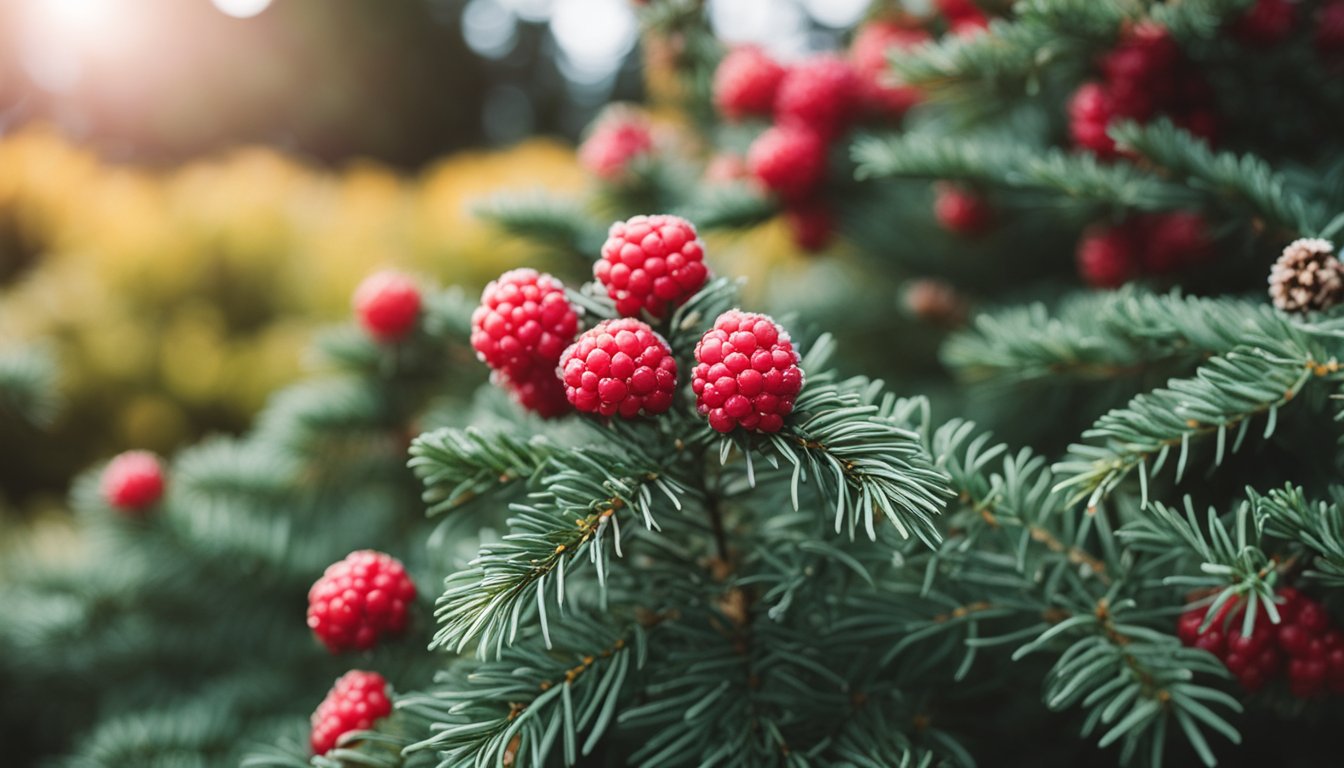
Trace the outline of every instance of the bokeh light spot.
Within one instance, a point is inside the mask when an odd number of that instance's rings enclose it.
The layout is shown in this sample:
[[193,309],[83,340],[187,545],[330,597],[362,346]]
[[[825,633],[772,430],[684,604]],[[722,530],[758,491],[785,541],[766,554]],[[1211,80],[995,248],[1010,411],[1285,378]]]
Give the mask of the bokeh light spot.
[[215,7],[225,14],[237,18],[248,18],[258,15],[271,5],[273,0],[211,0]]

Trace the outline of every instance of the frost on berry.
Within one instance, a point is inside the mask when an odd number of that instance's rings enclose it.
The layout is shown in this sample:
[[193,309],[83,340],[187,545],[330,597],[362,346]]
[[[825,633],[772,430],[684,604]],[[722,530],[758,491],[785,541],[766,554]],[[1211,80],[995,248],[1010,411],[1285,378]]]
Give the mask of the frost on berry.
[[695,294],[704,284],[708,274],[704,261],[704,245],[690,221],[671,215],[641,215],[612,225],[594,268],[595,278],[603,284],[621,316],[634,317],[645,311],[655,318],[661,318]]
[[570,303],[560,281],[547,274],[524,268],[507,272],[488,284],[483,292],[480,306],[473,312],[471,342],[479,358],[494,370],[520,381],[525,380],[537,369],[553,369],[561,353],[577,332],[579,315]]
[[777,432],[783,425],[783,418],[791,412],[803,384],[803,372],[799,365],[799,357],[787,333],[766,315],[731,310],[719,316],[712,329],[703,336],[695,350],[696,365],[692,374],[692,388],[697,397],[697,410],[707,418],[712,428],[724,434],[739,426],[752,431],[767,433]]
[[349,732],[371,729],[376,721],[390,714],[393,706],[388,695],[386,680],[378,673],[359,670],[351,670],[337,680],[311,717],[310,744],[313,754],[320,755],[325,754],[335,747],[342,736]]
[[626,418],[662,413],[670,407],[677,380],[677,365],[668,344],[648,325],[631,317],[602,322],[584,333],[561,355],[560,372],[569,402],[581,412]]
[[370,550],[360,550],[352,553],[344,559],[331,565],[309,590],[307,624],[332,653],[373,648],[381,636],[399,633],[405,629],[409,607],[416,594],[416,588],[400,562],[386,554]]
[[715,105],[721,114],[732,121],[751,116],[768,116],[772,111],[779,85],[785,74],[785,68],[756,46],[743,46],[730,51],[720,63],[715,72],[712,89]]
[[652,127],[646,117],[637,110],[624,106],[610,108],[594,124],[589,135],[579,149],[578,159],[583,168],[598,178],[608,182],[619,182],[627,180],[631,173],[633,162],[652,154],[654,149],[654,139]]
[[104,499],[110,506],[125,512],[142,512],[158,502],[163,495],[165,484],[163,468],[157,456],[147,451],[127,451],[114,458],[103,471],[101,478],[101,492]]
[[826,171],[827,149],[824,139],[815,130],[793,125],[782,125],[770,128],[755,139],[748,150],[747,162],[750,172],[767,189],[789,201],[808,197],[823,181]]
[[359,322],[372,337],[383,342],[391,342],[403,339],[414,329],[421,307],[421,296],[418,288],[409,276],[394,271],[383,271],[371,275],[362,282],[354,293],[353,302]]

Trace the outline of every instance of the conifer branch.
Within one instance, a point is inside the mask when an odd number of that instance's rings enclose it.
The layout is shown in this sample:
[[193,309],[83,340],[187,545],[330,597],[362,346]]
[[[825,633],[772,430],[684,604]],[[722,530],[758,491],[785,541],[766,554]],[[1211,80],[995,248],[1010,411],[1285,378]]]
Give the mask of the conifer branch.
[[45,426],[54,418],[59,404],[55,362],[49,350],[38,347],[16,347],[0,351],[0,417],[9,416],[26,421],[35,426]]
[[408,465],[426,486],[423,499],[429,505],[428,514],[439,514],[518,481],[528,482],[554,456],[563,450],[540,435],[524,439],[501,432],[484,432],[473,427],[464,430],[445,428],[422,434],[412,443]]
[[588,264],[597,258],[606,235],[605,227],[573,201],[537,193],[532,195],[513,195],[485,202],[477,207],[475,214],[511,235],[528,241],[545,249],[556,252],[580,264]]
[[1309,501],[1301,487],[1290,484],[1262,495],[1249,491],[1251,507],[1257,524],[1268,535],[1299,543],[1308,549],[1312,570],[1305,571],[1305,575],[1325,585],[1335,587],[1344,586],[1344,517],[1339,501],[1344,498],[1344,487],[1331,486],[1331,501]]

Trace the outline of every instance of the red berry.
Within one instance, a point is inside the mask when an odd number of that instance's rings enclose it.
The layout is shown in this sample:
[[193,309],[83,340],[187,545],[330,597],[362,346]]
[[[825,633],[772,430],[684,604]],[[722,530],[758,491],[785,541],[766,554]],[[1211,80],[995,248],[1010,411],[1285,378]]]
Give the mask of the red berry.
[[989,18],[982,14],[973,16],[965,16],[951,21],[950,31],[953,36],[960,37],[971,37],[986,32],[989,27]]
[[1294,658],[1288,663],[1288,673],[1290,689],[1294,695],[1300,698],[1306,698],[1314,696],[1320,693],[1325,683],[1328,671],[1325,659]]
[[713,87],[714,102],[720,113],[730,120],[736,120],[750,116],[767,116],[771,114],[780,84],[786,73],[786,69],[756,46],[743,46],[730,51],[719,64],[714,74]]
[[677,382],[677,365],[667,342],[645,323],[631,317],[602,322],[582,334],[561,356],[560,367],[567,398],[579,411],[607,416],[619,415],[624,418],[633,418],[641,413],[652,415],[664,412],[670,407]]
[[1344,51],[1344,0],[1333,0],[1320,8],[1316,16],[1316,27],[1313,34],[1313,41],[1317,50],[1322,54],[1336,54]]
[[564,389],[555,368],[539,367],[516,378],[503,372],[498,374],[497,383],[505,389],[520,406],[544,418],[556,418],[571,411]]
[[956,234],[970,236],[982,233],[988,228],[992,218],[992,210],[984,197],[975,191],[951,185],[938,185],[934,209],[936,219],[945,230]]
[[1240,626],[1235,627],[1228,632],[1227,645],[1230,654],[1238,654],[1249,659],[1271,645],[1272,640],[1270,635],[1273,628],[1258,621],[1251,635],[1243,635]]
[[399,633],[405,628],[408,616],[407,609],[416,594],[416,588],[400,562],[388,555],[371,550],[360,550],[352,553],[344,559],[330,565],[309,590],[307,624],[332,653],[355,649],[364,650],[374,647],[380,636]]
[[651,154],[654,148],[653,131],[647,120],[637,112],[627,109],[608,110],[610,111],[595,123],[590,134],[579,149],[578,158],[581,165],[590,173],[607,182],[622,182],[630,175],[632,162]]
[[578,330],[578,315],[566,296],[562,283],[550,275],[524,268],[507,272],[488,284],[483,292],[480,306],[473,312],[471,342],[479,359],[492,368],[518,381],[528,380],[534,370],[553,370],[563,350]]
[[594,269],[595,278],[603,284],[621,316],[634,317],[645,311],[655,318],[662,318],[695,294],[703,285],[709,273],[704,263],[704,245],[690,221],[671,215],[640,216],[612,224]]
[[1276,591],[1276,602],[1281,624],[1289,624],[1294,622],[1303,597],[1299,591],[1291,587],[1282,587]]
[[1295,623],[1307,633],[1313,637],[1323,634],[1329,626],[1329,617],[1319,602],[1306,598],[1302,598],[1299,605],[1295,619]]
[[419,290],[411,278],[403,274],[384,270],[374,274],[365,279],[355,291],[353,301],[356,313],[361,324],[370,335],[382,342],[393,342],[405,338],[415,327],[421,307],[421,298]]
[[111,506],[123,512],[142,512],[158,502],[163,495],[165,484],[163,468],[157,456],[147,451],[126,451],[111,460],[101,475],[101,490],[104,500]]
[[765,188],[787,199],[799,199],[807,196],[821,184],[826,172],[826,144],[815,131],[797,126],[775,126],[762,133],[750,146],[747,159],[749,169]]
[[1199,214],[1190,212],[1173,212],[1146,216],[1139,220],[1144,246],[1141,250],[1141,262],[1147,271],[1154,274],[1165,274],[1209,260],[1213,251],[1213,245],[1204,219]]
[[[1136,91],[1147,91],[1151,102],[1168,102],[1173,93],[1172,77],[1181,63],[1181,52],[1167,29],[1153,22],[1143,22],[1125,30],[1114,48],[1101,58],[1100,67],[1113,94],[1124,90],[1127,96]],[[1139,117],[1143,115],[1124,113],[1128,116]]]
[[1112,158],[1117,154],[1115,143],[1107,133],[1107,129],[1116,112],[1113,100],[1107,88],[1100,83],[1092,82],[1080,86],[1071,99],[1068,107],[1070,136],[1076,145],[1092,151],[1102,158]]
[[726,433],[739,426],[751,431],[775,433],[783,426],[783,417],[791,413],[804,379],[798,355],[787,333],[767,315],[730,310],[717,318],[713,328],[702,337],[695,349],[696,366],[693,371],[692,388],[697,397],[697,410],[708,418],[710,426],[717,431]]
[[820,55],[798,64],[789,70],[780,84],[775,104],[775,115],[778,123],[802,125],[826,137],[832,137],[844,131],[855,114],[861,94],[859,77],[850,63],[832,55]]
[[1291,657],[1302,657],[1307,653],[1311,640],[1310,635],[1300,626],[1296,624],[1280,624],[1277,633],[1278,647]]
[[1285,41],[1292,35],[1296,13],[1294,4],[1288,0],[1257,0],[1235,24],[1234,29],[1237,38],[1246,44],[1261,47],[1273,46]]
[[1225,637],[1221,630],[1215,625],[1211,626],[1195,640],[1194,647],[1205,650],[1220,658],[1222,658],[1226,652],[1226,642]]
[[1177,623],[1177,636],[1185,646],[1192,646],[1199,635],[1199,630],[1207,610],[1203,608],[1192,608],[1182,613]]
[[1076,258],[1080,276],[1091,286],[1101,288],[1118,287],[1137,275],[1137,256],[1133,235],[1129,228],[1123,226],[1093,226],[1088,229],[1078,243]]
[[1263,688],[1270,675],[1263,672],[1258,667],[1250,666],[1236,674],[1239,682],[1244,690],[1253,693]]
[[927,32],[917,27],[908,27],[892,22],[877,21],[867,24],[856,35],[850,47],[850,57],[861,80],[861,99],[867,112],[884,116],[899,117],[922,99],[919,89],[893,82],[894,73],[890,69],[888,58],[894,50],[903,50],[923,44],[932,38]]
[[358,670],[351,670],[338,679],[311,717],[310,745],[314,754],[322,755],[334,748],[341,736],[352,731],[366,730],[372,727],[377,720],[391,714],[392,706],[388,693],[386,680],[378,673]]
[[821,200],[811,200],[789,205],[785,211],[785,218],[794,242],[801,249],[808,252],[816,252],[825,249],[832,239],[835,229],[834,216],[829,206]]

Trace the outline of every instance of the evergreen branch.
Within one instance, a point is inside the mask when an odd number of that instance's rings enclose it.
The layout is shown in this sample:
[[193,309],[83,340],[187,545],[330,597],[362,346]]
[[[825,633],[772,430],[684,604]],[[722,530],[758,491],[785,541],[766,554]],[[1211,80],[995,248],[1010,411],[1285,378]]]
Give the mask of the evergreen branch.
[[560,253],[586,265],[596,259],[606,236],[606,230],[576,202],[538,193],[530,196],[511,195],[483,203],[476,208],[476,215],[511,235]]
[[[796,403],[796,414],[783,431],[766,437],[767,444],[792,467],[791,491],[794,510],[799,510],[799,488],[802,483],[813,482],[821,493],[834,493],[835,532],[846,530],[851,539],[861,526],[871,540],[877,537],[875,525],[880,515],[886,518],[904,539],[913,534],[933,548],[939,537],[933,518],[940,514],[950,493],[945,475],[934,467],[918,433],[901,424],[894,417],[902,402],[882,394],[880,382],[855,381],[807,387]],[[733,438],[725,438],[720,457],[727,458]]]
[[514,482],[530,480],[561,449],[542,436],[535,435],[526,439],[499,432],[486,432],[473,428],[463,430],[444,428],[421,435],[412,443],[408,465],[426,486],[423,496],[431,515],[442,513]]
[[1118,144],[1137,152],[1180,180],[1184,185],[1230,203],[1248,208],[1259,216],[1291,232],[1293,237],[1314,235],[1326,224],[1326,210],[1290,188],[1286,179],[1275,171],[1261,158],[1248,154],[1239,156],[1229,152],[1214,152],[1204,140],[1195,137],[1165,119],[1144,125],[1129,122],[1115,126],[1109,131]]
[[566,578],[587,560],[595,567],[598,592],[604,596],[610,553],[604,539],[609,536],[615,556],[622,556],[620,518],[632,512],[650,529],[658,527],[652,515],[653,489],[659,489],[678,507],[685,488],[655,471],[630,471],[608,456],[574,449],[552,457],[537,481],[542,490],[531,495],[532,503],[512,505],[514,515],[506,522],[510,530],[498,543],[484,545],[468,569],[448,576],[435,614],[440,624],[432,645],[461,653],[473,640],[477,641],[477,653],[484,659],[492,645],[496,657],[516,639],[521,621],[537,618],[544,638],[549,642],[551,622],[546,609],[548,589],[553,590],[555,605],[563,611],[566,594]]
[[1172,380],[1167,387],[1137,396],[1126,406],[1103,415],[1083,437],[1103,440],[1103,445],[1074,444],[1066,460],[1056,465],[1055,472],[1065,477],[1058,487],[1073,490],[1072,503],[1086,499],[1092,509],[1138,468],[1143,500],[1146,504],[1148,477],[1159,472],[1174,448],[1180,448],[1175,470],[1178,482],[1185,471],[1191,439],[1217,436],[1216,466],[1222,463],[1230,430],[1237,430],[1230,450],[1238,449],[1254,417],[1268,415],[1264,438],[1271,436],[1276,426],[1278,409],[1289,403],[1313,377],[1334,376],[1340,368],[1336,360],[1318,361],[1314,348],[1299,331],[1280,339],[1264,340],[1263,346],[1243,346],[1208,361],[1190,378]]
[[779,205],[747,184],[733,184],[712,187],[701,191],[693,200],[679,209],[677,214],[695,223],[699,232],[746,229],[766,222],[777,214]]
[[57,377],[55,362],[50,352],[42,347],[19,347],[0,351],[0,415],[8,414],[37,426],[46,426],[54,417],[60,402],[55,381]]
[[[618,631],[596,617],[575,616],[570,627],[556,634],[556,643],[515,645],[503,652],[497,661],[455,665],[439,677],[433,689],[399,699],[397,708],[423,720],[433,735],[406,748],[408,757],[425,752],[438,755],[440,768],[474,768],[485,765],[574,765],[591,753],[613,721],[631,671],[641,667],[641,657],[633,651],[646,643],[638,624]],[[560,752],[558,762],[552,753]]]
[[1012,189],[1044,191],[1087,202],[1120,206],[1141,210],[1164,210],[1190,204],[1198,199],[1190,190],[1148,174],[1128,163],[1103,164],[1092,155],[1069,153],[1057,148],[1043,150],[997,140],[970,142],[955,136],[911,133],[894,137],[860,137],[853,145],[851,155],[857,164],[856,177],[862,179],[893,177],[969,181]]
[[1086,736],[1105,728],[1097,744],[1103,748],[1118,742],[1121,746],[1121,762],[1127,762],[1140,749],[1147,748],[1149,761],[1160,765],[1169,719],[1174,717],[1205,765],[1213,766],[1216,761],[1201,730],[1214,730],[1239,744],[1239,734],[1211,704],[1239,713],[1242,707],[1235,699],[1215,689],[1192,682],[1195,672],[1227,677],[1227,670],[1215,657],[1201,650],[1181,646],[1177,639],[1125,619],[1133,602],[1112,603],[1103,597],[1090,613],[1075,614],[1054,624],[1014,653],[1014,660],[1041,650],[1068,635],[1080,636],[1065,649],[1045,680],[1045,703],[1054,711],[1080,705],[1089,711],[1082,731]]
[[1332,587],[1344,586],[1344,521],[1344,515],[1341,511],[1340,499],[1344,497],[1344,488],[1331,486],[1332,500],[1310,502],[1301,487],[1290,484],[1283,488],[1273,490],[1263,496],[1249,490],[1251,505],[1256,522],[1269,535],[1300,543],[1311,550],[1313,570],[1307,571],[1306,575]]

